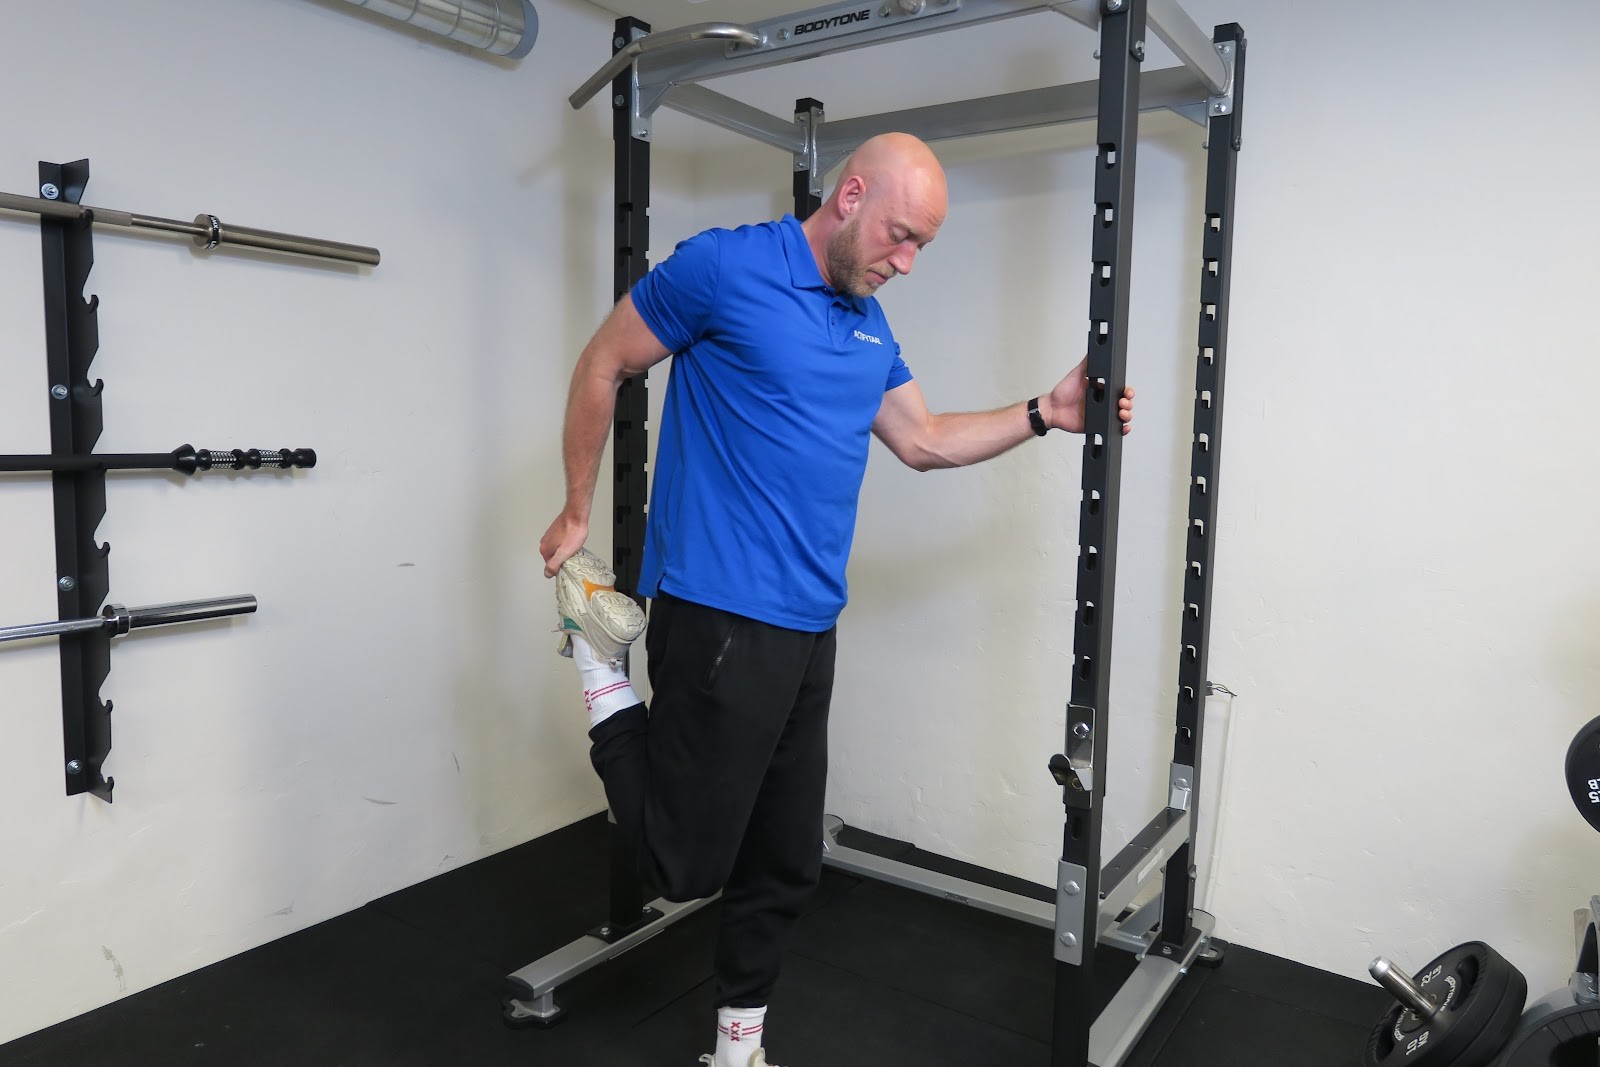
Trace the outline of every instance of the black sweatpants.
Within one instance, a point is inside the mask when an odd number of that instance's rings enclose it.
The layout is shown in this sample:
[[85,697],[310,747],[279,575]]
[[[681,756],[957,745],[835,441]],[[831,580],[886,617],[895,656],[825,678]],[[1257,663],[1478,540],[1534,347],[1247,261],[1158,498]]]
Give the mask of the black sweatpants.
[[718,1006],[765,1006],[775,985],[788,932],[820,880],[827,753],[826,729],[834,672],[836,629],[816,634],[781,628],[663,594],[652,603],[646,640],[648,672],[654,694],[648,712],[643,704],[619,712],[591,730],[591,760],[603,781],[612,812],[644,875],[669,901],[693,900],[723,891],[716,963]]

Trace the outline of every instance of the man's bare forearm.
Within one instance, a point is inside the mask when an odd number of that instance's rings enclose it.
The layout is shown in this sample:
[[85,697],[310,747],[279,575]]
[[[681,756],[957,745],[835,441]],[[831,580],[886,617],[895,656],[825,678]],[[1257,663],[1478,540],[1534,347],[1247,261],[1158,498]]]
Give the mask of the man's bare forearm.
[[[966,466],[991,459],[1035,436],[1028,417],[1025,401],[992,411],[930,414],[929,433],[923,452],[924,464],[917,465],[924,470]],[[1041,410],[1047,410],[1049,397],[1040,397]]]
[[617,390],[626,375],[614,375],[598,370],[587,351],[575,369],[566,409],[563,436],[563,458],[566,482],[565,515],[587,524],[591,512],[601,458],[614,421]]
[[643,373],[670,355],[633,307],[631,296],[622,297],[578,359],[569,388],[562,433],[562,450],[566,492],[562,510],[539,541],[547,578],[551,576],[581,547],[587,536],[600,463],[615,414],[617,391],[625,379]]

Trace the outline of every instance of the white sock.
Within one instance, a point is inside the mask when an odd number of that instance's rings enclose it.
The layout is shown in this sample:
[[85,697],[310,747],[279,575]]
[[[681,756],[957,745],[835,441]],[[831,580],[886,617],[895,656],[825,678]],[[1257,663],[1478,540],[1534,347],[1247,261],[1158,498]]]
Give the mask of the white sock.
[[579,668],[591,730],[617,712],[641,702],[633,689],[626,673],[604,660],[597,658],[585,637],[571,633],[572,657]]
[[747,1067],[754,1052],[763,1046],[764,1019],[767,1009],[763,1006],[755,1008],[719,1007],[718,1012],[718,1035],[713,1067]]

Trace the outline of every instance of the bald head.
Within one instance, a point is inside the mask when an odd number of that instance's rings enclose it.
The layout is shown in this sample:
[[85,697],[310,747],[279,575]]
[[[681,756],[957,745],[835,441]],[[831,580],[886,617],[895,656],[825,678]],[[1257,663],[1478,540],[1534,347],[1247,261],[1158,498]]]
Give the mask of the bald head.
[[803,226],[824,279],[836,290],[866,297],[897,274],[909,274],[917,253],[937,234],[947,211],[947,188],[942,167],[925,142],[905,133],[888,133],[867,140],[848,158],[829,197]]
[[868,185],[868,196],[896,189],[927,199],[931,208],[936,203],[939,222],[943,220],[946,202],[946,187],[942,167],[927,144],[912,135],[901,133],[889,133],[874,137],[863,143],[846,161],[834,191],[835,198],[852,177],[861,179]]

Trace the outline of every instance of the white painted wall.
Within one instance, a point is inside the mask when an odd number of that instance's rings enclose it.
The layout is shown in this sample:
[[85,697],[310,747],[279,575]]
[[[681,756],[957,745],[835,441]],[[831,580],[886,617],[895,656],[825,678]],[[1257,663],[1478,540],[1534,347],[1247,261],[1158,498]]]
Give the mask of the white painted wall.
[[[1239,694],[1211,700],[1209,843],[1221,829],[1221,859],[1201,871],[1223,937],[1355,977],[1379,951],[1413,965],[1465,939],[1488,939],[1526,970],[1534,990],[1563,984],[1572,964],[1570,914],[1600,888],[1600,844],[1574,811],[1562,785],[1562,759],[1573,732],[1600,711],[1600,563],[1591,546],[1600,510],[1590,489],[1600,438],[1587,408],[1600,386],[1600,329],[1591,310],[1600,272],[1594,131],[1600,121],[1600,12],[1590,3],[1546,1],[1518,12],[1516,33],[1501,4],[1432,2],[1289,5],[1263,0],[1192,0],[1184,5],[1203,26],[1236,20],[1249,32],[1250,56],[1235,249],[1233,318],[1210,676]],[[831,808],[855,824],[1052,884],[1063,813],[1044,762],[1061,748],[1071,649],[1079,448],[1055,438],[977,469],[916,476],[879,450],[864,493],[835,704]],[[939,145],[953,192],[949,221],[914,273],[882,294],[907,358],[936,408],[994,407],[1045,390],[1082,350],[1086,327],[1092,129],[1082,127]],[[1197,285],[1202,154],[1198,129],[1170,116],[1148,119],[1140,151],[1131,372],[1139,391],[1139,424],[1125,460],[1106,855],[1142,826],[1165,791],[1173,712]],[[715,85],[781,115],[800,94],[822,98],[834,119],[1092,76],[1093,37],[1064,20],[1041,17],[729,79]],[[748,181],[784,189],[784,157],[706,133],[696,225],[783,211],[784,196],[751,196]]]
[[[115,476],[100,536],[111,543],[111,600],[133,605],[248,591],[260,598],[259,614],[231,622],[118,641],[105,694],[114,701],[114,804],[62,794],[61,716],[54,641],[0,648],[0,984],[0,1042],[304,927],[602,809],[570,665],[551,654],[536,542],[561,500],[558,427],[572,360],[610,303],[610,123],[603,107],[572,112],[565,96],[604,60],[610,16],[584,3],[540,2],[542,34],[532,57],[513,65],[426,37],[342,3],[166,0],[127,6],[67,0],[10,9],[0,43],[0,84],[8,98],[0,188],[31,193],[38,160],[91,159],[88,203],[181,219],[206,210],[230,222],[378,246],[384,262],[368,272],[234,253],[199,254],[185,242],[98,230],[89,292],[100,295],[100,352],[91,372],[105,381],[103,451],[312,446],[322,462],[303,476]],[[37,226],[16,216],[0,220],[0,452],[45,452],[49,445]],[[0,626],[55,617],[49,479],[10,478],[0,485]],[[687,148],[656,152],[656,215],[668,223],[686,202]]]
[[[0,189],[29,190],[36,159],[92,158],[89,202],[177,218],[208,210],[228,220],[377,245],[386,260],[369,273],[219,253],[101,231],[96,243],[107,451],[287,444],[318,447],[323,464],[296,477],[116,477],[105,522],[115,599],[130,603],[253,591],[263,610],[245,621],[122,640],[113,651],[115,805],[61,795],[56,659],[48,643],[1,651],[0,842],[0,1041],[269,940],[599,810],[566,668],[546,653],[535,541],[560,493],[556,429],[571,360],[604,311],[610,283],[609,130],[603,110],[569,111],[564,96],[600,63],[609,13],[561,0],[540,3],[541,43],[520,66],[487,60],[327,3],[160,0],[137,9],[75,1],[11,13],[0,63],[12,99]],[[1412,963],[1463,939],[1489,939],[1547,988],[1570,968],[1568,914],[1600,884],[1600,851],[1559,784],[1566,740],[1600,708],[1600,571],[1587,536],[1600,516],[1586,485],[1600,443],[1583,407],[1597,386],[1595,166],[1600,12],[1576,0],[1535,4],[1522,23],[1568,44],[1513,46],[1502,9],[1482,2],[1293,6],[1258,0],[1188,0],[1198,22],[1241,21],[1251,42],[1211,675],[1240,695],[1211,705],[1231,736],[1213,906],[1224,937],[1355,976],[1380,949]],[[836,702],[832,807],[860,825],[1045,882],[1052,880],[1062,812],[1043,763],[1059,747],[1069,668],[1078,450],[1059,436],[977,470],[914,476],[881,452],[868,473]],[[1077,127],[942,146],[954,207],[938,244],[884,298],[912,366],[936,407],[995,406],[1047,389],[1083,345],[1092,131]],[[1197,128],[1156,117],[1141,147],[1133,353],[1141,420],[1126,456],[1107,851],[1140,827],[1163,791],[1173,698],[1201,159]],[[1092,37],[1063,19],[1032,20],[732,79],[718,86],[783,114],[798,94],[823,97],[834,118],[1089,76]],[[654,255],[703,225],[745,222],[785,210],[788,160],[663,114],[657,124]],[[17,220],[0,220],[0,315],[14,354],[0,363],[0,452],[42,451],[48,442],[35,234]],[[0,485],[0,626],[54,613],[48,483],[29,477]],[[209,48],[216,32],[259,50]]]

